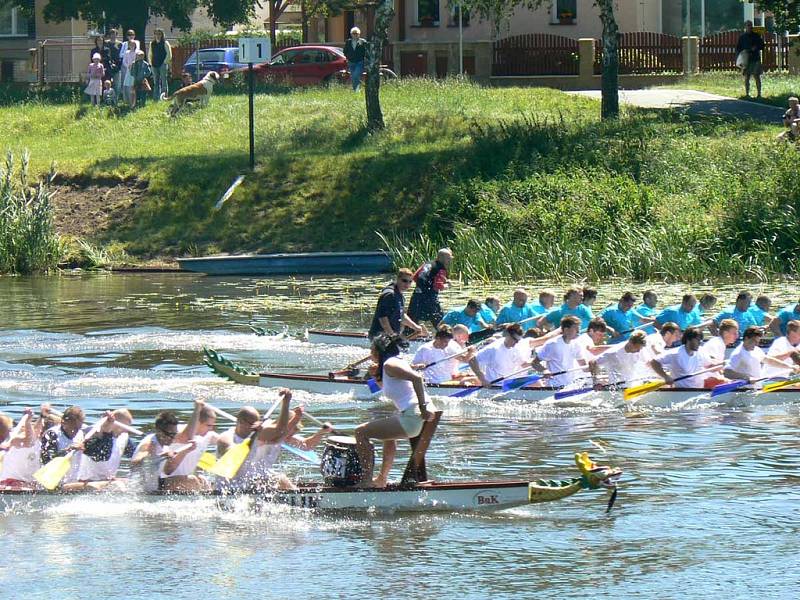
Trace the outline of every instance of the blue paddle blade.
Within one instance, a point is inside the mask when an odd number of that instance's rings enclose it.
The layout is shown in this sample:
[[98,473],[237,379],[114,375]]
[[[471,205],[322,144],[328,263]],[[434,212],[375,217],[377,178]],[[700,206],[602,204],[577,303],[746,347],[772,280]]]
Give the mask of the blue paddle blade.
[[553,395],[556,400],[561,399],[594,391],[594,387],[588,387],[584,388],[562,391],[557,392]]
[[473,387],[468,387],[448,395],[448,397],[464,397],[469,395],[481,389],[481,386],[471,386]]
[[712,397],[718,396],[740,388],[745,386],[749,384],[749,382],[745,380],[736,380],[731,382],[717,385],[712,389],[711,396]]
[[535,382],[541,379],[541,375],[535,375],[518,378],[510,379],[503,382],[502,386],[502,390],[505,391],[513,390]]
[[380,392],[382,388],[381,387],[376,381],[374,378],[371,378],[367,380],[367,384],[370,391],[370,392],[374,394]]

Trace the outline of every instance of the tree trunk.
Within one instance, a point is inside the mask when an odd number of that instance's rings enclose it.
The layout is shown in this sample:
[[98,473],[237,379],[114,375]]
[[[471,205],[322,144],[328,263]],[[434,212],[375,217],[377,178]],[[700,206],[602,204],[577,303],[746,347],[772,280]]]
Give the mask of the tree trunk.
[[388,38],[388,32],[394,16],[393,0],[379,0],[375,13],[375,20],[372,32],[368,39],[368,45],[366,55],[366,70],[367,76],[365,90],[365,94],[368,130],[373,131],[381,130],[385,127],[380,102],[380,70],[384,45]]
[[595,0],[600,10],[600,18],[603,26],[602,37],[603,48],[602,59],[601,91],[602,95],[601,106],[601,119],[613,119],[619,116],[619,88],[618,84],[619,72],[619,32],[613,10],[613,0]]
[[278,15],[275,14],[282,0],[270,0],[270,14],[269,18],[270,36],[270,40],[272,51],[275,52],[277,47],[277,21]]
[[309,43],[309,20],[307,15],[306,6],[306,0],[301,0],[301,27],[302,43]]

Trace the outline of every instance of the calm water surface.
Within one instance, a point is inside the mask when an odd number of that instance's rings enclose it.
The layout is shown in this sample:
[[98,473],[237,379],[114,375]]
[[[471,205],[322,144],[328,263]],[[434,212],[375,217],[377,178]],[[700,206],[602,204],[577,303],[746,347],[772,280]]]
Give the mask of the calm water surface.
[[[445,416],[429,453],[429,469],[439,480],[526,476],[558,478],[573,476],[572,454],[584,450],[625,470],[617,506],[605,515],[605,492],[585,492],[564,501],[485,515],[415,515],[319,516],[277,507],[255,515],[244,506],[223,512],[208,500],[85,497],[0,501],[0,598],[240,598],[247,595],[270,598],[415,597],[472,598],[551,597],[688,598],[799,597],[800,414],[796,406],[729,408],[702,407],[687,411],[658,411],[630,419],[614,408],[547,411],[532,406],[467,400],[445,403]],[[362,357],[364,349],[309,345],[295,336],[306,326],[366,327],[381,278],[300,280],[276,279],[221,279],[187,275],[66,275],[41,279],[0,278],[0,410],[18,417],[23,407],[49,401],[56,405],[81,404],[91,416],[104,408],[131,407],[138,425],[149,429],[154,414],[165,407],[188,413],[194,397],[205,397],[230,410],[246,402],[264,407],[276,398],[275,391],[236,386],[213,376],[202,364],[200,348],[210,346],[249,366],[324,372]],[[344,429],[389,410],[386,405],[330,396],[297,393],[310,411]],[[510,293],[510,288],[495,290],[455,288],[446,293],[454,306],[471,294]],[[765,288],[781,305],[797,297],[796,286]],[[284,456],[284,468],[293,475],[315,476],[313,469]],[[602,285],[598,308],[618,297],[623,284]],[[683,288],[661,285],[662,304],[677,300]],[[258,337],[248,331],[248,322],[275,330],[277,335]],[[735,285],[715,290],[732,299]],[[401,448],[398,465],[408,456]]]

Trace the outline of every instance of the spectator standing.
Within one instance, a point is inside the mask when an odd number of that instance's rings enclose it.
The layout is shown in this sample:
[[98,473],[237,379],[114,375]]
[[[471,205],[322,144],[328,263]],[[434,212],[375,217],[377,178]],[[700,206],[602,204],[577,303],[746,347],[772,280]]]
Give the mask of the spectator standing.
[[447,270],[452,260],[452,251],[448,248],[443,248],[438,251],[436,260],[424,263],[414,274],[416,285],[409,304],[408,314],[412,321],[419,323],[429,321],[435,329],[444,315],[437,295],[447,286]]
[[119,95],[121,87],[120,71],[121,63],[121,44],[117,39],[117,30],[113,28],[109,32],[109,39],[106,43],[107,52],[109,63],[106,75],[113,83],[113,87],[115,91],[115,98]]
[[139,41],[135,39],[135,34],[134,30],[128,30],[126,33],[127,40],[123,42],[120,47],[120,74],[122,90],[122,96],[129,105],[131,104],[131,94],[133,90],[133,79],[129,75],[129,71],[135,60],[137,50],[139,50]]
[[135,50],[135,60],[130,70],[133,82],[133,91],[131,108],[136,107],[137,103],[141,106],[145,106],[148,94],[152,91],[152,87],[149,82],[149,77],[152,77],[153,73],[150,65],[145,59],[145,53],[141,50]]
[[348,69],[350,73],[352,86],[354,91],[358,91],[361,83],[361,77],[363,73],[367,45],[364,39],[360,37],[360,29],[357,27],[353,27],[350,32],[350,38],[346,41],[344,51],[345,56],[348,62]]
[[151,42],[149,48],[149,59],[153,74],[153,99],[156,101],[160,100],[161,93],[169,94],[168,84],[172,54],[171,44],[165,39],[163,29],[154,29],[154,38]]
[[112,81],[108,79],[103,81],[103,85],[102,102],[104,106],[111,107],[116,107],[117,103],[117,95],[115,90],[112,85]]
[[101,64],[103,65],[105,73],[104,78],[109,76],[110,68],[110,63],[109,59],[108,48],[105,43],[102,36],[94,36],[94,47],[89,51],[90,60],[93,60],[94,54],[99,54],[101,57]]
[[745,32],[740,36],[736,48],[737,64],[740,53],[745,52],[747,60],[742,70],[743,75],[745,79],[745,88],[746,96],[750,98],[750,80],[751,76],[755,79],[758,99],[762,97],[761,91],[762,87],[761,77],[762,71],[761,56],[761,52],[764,48],[764,41],[761,35],[753,31],[753,23],[749,20],[745,22]]
[[103,79],[105,74],[105,69],[101,61],[101,54],[95,53],[92,57],[92,62],[89,64],[87,74],[87,86],[83,92],[91,97],[92,106],[99,106],[102,94]]

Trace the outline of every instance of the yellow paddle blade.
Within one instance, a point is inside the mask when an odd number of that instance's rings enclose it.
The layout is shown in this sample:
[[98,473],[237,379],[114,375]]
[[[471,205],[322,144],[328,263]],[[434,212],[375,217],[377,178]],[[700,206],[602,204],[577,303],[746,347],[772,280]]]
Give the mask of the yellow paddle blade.
[[52,490],[56,488],[70,469],[72,458],[72,453],[62,457],[57,457],[53,459],[34,473],[34,477],[38,483],[48,490]]
[[800,383],[800,379],[791,379],[789,380],[776,382],[765,385],[760,391],[760,393],[768,393],[774,391]]
[[230,479],[234,477],[249,454],[250,448],[250,438],[239,444],[232,446],[216,463],[209,471],[214,474],[224,478]]
[[640,396],[649,392],[657,390],[666,385],[666,381],[660,380],[659,381],[649,382],[638,386],[627,388],[624,391],[623,397],[626,401]]
[[204,452],[201,456],[198,462],[197,467],[203,470],[210,472],[216,464],[217,460],[215,455],[209,452]]

